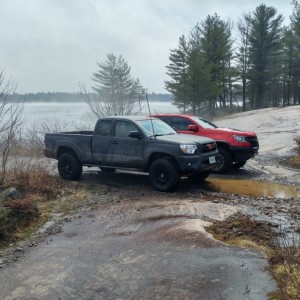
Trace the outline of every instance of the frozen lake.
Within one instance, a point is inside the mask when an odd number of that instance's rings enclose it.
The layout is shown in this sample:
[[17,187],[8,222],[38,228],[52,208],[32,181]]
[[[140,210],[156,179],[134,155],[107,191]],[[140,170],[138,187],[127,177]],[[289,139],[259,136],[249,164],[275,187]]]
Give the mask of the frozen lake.
[[[31,127],[35,124],[38,128],[41,123],[49,120],[63,122],[75,122],[82,125],[87,126],[93,127],[97,118],[91,111],[88,105],[84,102],[59,102],[61,103],[53,102],[46,103],[44,102],[30,102],[24,104],[24,109],[25,127]],[[173,105],[169,102],[149,102],[151,113],[174,113],[178,112],[177,107]],[[148,116],[148,113],[146,102],[143,106],[143,114]]]

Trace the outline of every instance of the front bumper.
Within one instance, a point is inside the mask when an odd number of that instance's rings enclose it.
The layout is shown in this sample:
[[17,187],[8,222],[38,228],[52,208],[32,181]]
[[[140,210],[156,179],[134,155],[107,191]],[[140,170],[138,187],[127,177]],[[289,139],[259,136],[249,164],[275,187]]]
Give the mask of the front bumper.
[[255,157],[258,153],[258,147],[231,147],[231,149],[233,156],[233,161],[237,162],[242,161],[246,161],[251,158]]
[[[204,171],[213,169],[219,165],[220,163],[220,159],[219,154],[216,150],[215,152],[206,153],[201,155],[202,156],[179,156],[177,159],[179,168],[182,173],[198,173]],[[210,163],[210,157],[214,157],[213,156],[215,157],[215,163]]]

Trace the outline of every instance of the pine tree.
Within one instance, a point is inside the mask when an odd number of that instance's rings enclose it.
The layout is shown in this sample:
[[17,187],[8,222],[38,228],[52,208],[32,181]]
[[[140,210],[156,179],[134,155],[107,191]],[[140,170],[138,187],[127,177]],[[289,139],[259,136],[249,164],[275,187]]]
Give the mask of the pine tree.
[[238,25],[238,29],[240,37],[240,43],[237,55],[237,68],[238,78],[240,78],[242,83],[242,107],[244,112],[246,109],[246,94],[247,82],[247,78],[249,67],[249,46],[250,24],[250,14],[244,14],[243,18],[239,20]]
[[167,74],[173,79],[170,81],[166,81],[165,84],[166,88],[169,92],[173,94],[173,100],[175,105],[185,112],[189,105],[189,100],[188,93],[189,95],[187,80],[188,82],[188,55],[189,49],[188,44],[184,35],[179,38],[178,49],[172,49],[169,58],[171,62],[167,67]]
[[214,117],[217,100],[219,99],[223,106],[226,107],[226,92],[228,91],[230,79],[229,77],[231,73],[230,62],[232,58],[233,54],[231,35],[231,23],[221,20],[219,16],[216,14],[212,16],[208,15],[206,19],[199,24],[197,24],[191,34],[193,39],[198,39],[200,36],[200,45],[207,65],[210,65],[211,69],[210,78],[211,83],[209,105],[209,110],[211,115]]
[[208,16],[206,20],[199,25],[198,23],[191,31],[188,40],[183,35],[179,40],[179,44],[177,49],[172,49],[169,58],[171,62],[167,67],[167,74],[173,79],[165,82],[167,90],[173,94],[175,105],[184,111],[190,111],[194,113],[202,113],[204,109],[208,109],[213,116],[216,104],[216,100],[220,99],[221,104],[225,106],[227,97],[231,98],[231,89],[232,83],[231,78],[233,68],[230,68],[230,60],[232,56],[231,28],[229,22],[223,22],[216,14],[212,17]]
[[277,15],[277,10],[273,7],[268,7],[264,4],[262,4],[256,8],[250,19],[250,25],[251,27],[249,39],[250,44],[249,51],[249,77],[251,82],[250,86],[251,104],[252,108],[257,109],[273,105],[273,99],[274,93],[271,89],[279,83],[277,78],[281,63],[280,58],[282,54],[281,49],[282,45],[281,41],[282,35],[282,31],[281,24],[283,19],[282,15]]
[[296,37],[293,31],[288,27],[284,28],[283,41],[283,100],[282,102],[283,106],[291,105],[292,101],[293,95],[292,91],[294,90],[293,86],[295,85],[296,72],[297,60],[297,44]]
[[293,12],[291,18],[291,28],[293,35],[293,53],[291,59],[292,60],[290,69],[291,73],[291,97],[293,100],[292,104],[300,104],[300,88],[299,84],[300,80],[300,54],[299,56],[300,48],[300,5],[298,1],[294,0],[292,2],[293,6]]
[[84,91],[86,101],[89,105],[94,113],[99,117],[110,115],[129,115],[138,113],[141,109],[140,104],[141,97],[146,93],[146,89],[140,83],[139,79],[134,79],[131,75],[131,69],[125,59],[121,55],[117,58],[113,53],[107,55],[107,60],[103,63],[98,63],[98,71],[92,75],[92,79],[96,84],[92,88],[96,94],[95,97],[89,97],[88,94]]

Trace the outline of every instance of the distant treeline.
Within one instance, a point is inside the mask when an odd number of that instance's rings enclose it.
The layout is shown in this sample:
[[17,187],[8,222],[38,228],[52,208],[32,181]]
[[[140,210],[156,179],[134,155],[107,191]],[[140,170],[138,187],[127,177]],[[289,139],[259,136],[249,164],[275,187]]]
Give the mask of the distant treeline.
[[[15,98],[19,100],[23,100],[25,102],[84,102],[84,99],[81,93],[77,93],[55,92],[42,92],[40,93],[35,93],[17,94],[16,93]],[[149,101],[170,102],[172,99],[172,95],[170,94],[150,93],[152,94],[148,94],[148,97]],[[145,98],[146,100],[146,96],[145,94]]]

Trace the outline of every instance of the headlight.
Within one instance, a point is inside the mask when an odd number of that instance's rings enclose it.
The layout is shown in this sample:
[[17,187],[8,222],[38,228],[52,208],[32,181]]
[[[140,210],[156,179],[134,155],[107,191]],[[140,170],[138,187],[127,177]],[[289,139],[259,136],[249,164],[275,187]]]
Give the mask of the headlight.
[[197,149],[197,146],[195,145],[189,145],[183,144],[181,145],[180,146],[180,147],[182,151],[183,152],[187,154],[194,154]]
[[245,136],[241,136],[235,135],[233,136],[236,141],[241,142],[247,142],[246,137]]

